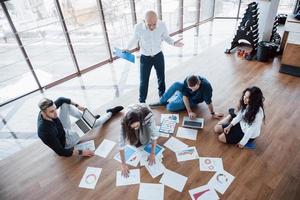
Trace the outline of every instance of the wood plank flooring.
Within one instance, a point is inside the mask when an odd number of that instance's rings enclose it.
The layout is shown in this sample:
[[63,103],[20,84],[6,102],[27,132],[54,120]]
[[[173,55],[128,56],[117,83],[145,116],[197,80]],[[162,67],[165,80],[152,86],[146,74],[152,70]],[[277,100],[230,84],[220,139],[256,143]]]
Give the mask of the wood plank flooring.
[[[239,200],[270,199],[299,200],[300,191],[300,78],[279,73],[280,60],[276,59],[271,63],[264,63],[253,61],[246,61],[235,56],[222,53],[229,44],[221,43],[184,63],[180,63],[174,68],[166,73],[167,86],[175,81],[184,79],[187,74],[198,74],[207,78],[213,86],[213,101],[216,111],[226,113],[229,107],[236,106],[243,89],[249,86],[255,85],[261,88],[265,97],[266,122],[263,127],[261,136],[257,141],[257,148],[253,150],[240,149],[234,146],[222,144],[217,140],[217,135],[213,132],[213,128],[217,121],[211,119],[206,104],[200,104],[197,109],[198,114],[206,119],[204,129],[200,130],[196,141],[179,139],[190,146],[196,146],[200,156],[223,157],[224,169],[236,177],[224,195],[220,195],[220,199]],[[133,199],[137,199],[139,185],[116,187],[116,171],[120,169],[119,163],[112,159],[119,150],[116,146],[106,159],[95,156],[91,158],[84,159],[59,157],[39,141],[21,152],[0,162],[0,199]],[[165,150],[163,163],[167,168],[189,177],[182,193],[165,186],[165,199],[190,199],[188,190],[198,187],[207,183],[214,173],[199,171],[199,161],[195,160],[177,163],[175,154],[169,150]],[[120,130],[120,120],[123,113],[116,116],[99,130],[102,136],[95,141],[97,147],[105,137],[106,138],[117,142]],[[82,189],[78,186],[87,166],[103,168],[102,172],[95,190]],[[99,108],[100,113],[110,106],[120,104],[124,106],[137,102],[138,87],[131,92],[112,102],[106,107]],[[141,182],[150,183],[158,183],[161,175],[153,180],[144,167],[141,170]],[[154,82],[150,84],[148,102],[157,101],[157,84]],[[153,110],[158,124],[161,113],[168,113],[164,108]],[[162,145],[168,139],[160,138],[158,143]],[[180,112],[180,119],[187,114],[184,112]]]

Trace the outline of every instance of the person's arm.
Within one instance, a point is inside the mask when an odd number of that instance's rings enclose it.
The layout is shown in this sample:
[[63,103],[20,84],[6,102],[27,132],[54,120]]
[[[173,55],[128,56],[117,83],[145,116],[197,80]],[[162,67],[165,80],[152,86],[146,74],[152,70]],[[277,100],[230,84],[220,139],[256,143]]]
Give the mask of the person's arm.
[[231,128],[232,127],[236,125],[236,124],[242,120],[243,114],[242,110],[241,110],[236,114],[238,115],[234,118],[232,120],[229,125],[225,128],[224,129],[224,133],[227,134],[228,134]]
[[122,176],[127,177],[129,177],[129,169],[126,163],[124,150],[125,148],[125,142],[124,131],[125,131],[122,126],[121,131],[121,132],[119,136],[119,150],[121,161],[121,172]]
[[157,143],[157,140],[160,134],[157,129],[156,126],[156,124],[152,113],[148,113],[150,114],[145,118],[148,118],[148,121],[146,125],[147,131],[150,135],[151,140],[152,142],[151,151],[149,157],[148,156],[149,165],[155,164],[155,151]]
[[123,50],[128,51],[136,45],[137,45],[137,44],[139,40],[138,26],[137,28],[137,26],[139,25],[135,25],[134,30],[133,36],[132,37],[129,41],[127,46],[126,49]]
[[219,119],[223,117],[224,115],[222,113],[218,113],[214,111],[214,108],[212,103],[210,103],[209,105],[208,103],[208,108],[212,116],[212,118],[217,119]]
[[256,115],[255,119],[252,123],[248,128],[246,132],[245,132],[243,137],[239,143],[238,147],[242,148],[246,145],[249,140],[255,133],[260,131],[263,119],[263,115],[261,111],[259,111]]
[[188,97],[184,95],[183,97],[183,101],[185,106],[188,113],[188,115],[191,119],[195,119],[197,116],[197,114],[193,112],[190,106],[189,99]]
[[177,47],[182,47],[184,44],[179,41],[183,40],[181,39],[177,41],[174,41],[169,35],[167,28],[164,22],[161,22],[162,27],[163,31],[162,37],[164,41],[165,41],[169,44]]
[[125,177],[129,177],[129,169],[126,163],[125,158],[124,149],[120,149],[119,151],[121,160],[121,175]]

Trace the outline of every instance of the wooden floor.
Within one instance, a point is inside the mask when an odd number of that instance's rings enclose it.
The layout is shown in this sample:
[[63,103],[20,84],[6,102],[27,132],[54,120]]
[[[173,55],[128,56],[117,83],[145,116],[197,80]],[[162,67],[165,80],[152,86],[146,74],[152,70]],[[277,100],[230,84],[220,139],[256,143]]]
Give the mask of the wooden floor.
[[[183,80],[186,75],[193,73],[206,77],[212,84],[214,89],[213,96],[213,101],[216,111],[226,113],[228,108],[236,105],[243,89],[249,86],[255,85],[261,88],[265,96],[266,122],[263,127],[261,136],[257,141],[257,148],[253,150],[242,150],[234,146],[225,145],[218,142],[217,136],[213,131],[213,126],[218,122],[211,119],[206,105],[202,104],[198,106],[199,115],[205,118],[205,128],[198,133],[197,141],[179,139],[190,146],[196,146],[200,156],[222,157],[225,170],[234,175],[235,179],[224,195],[220,195],[221,199],[237,200],[272,199],[294,200],[299,199],[300,193],[300,78],[278,73],[280,63],[276,58],[273,63],[262,63],[254,61],[250,62],[239,58],[234,55],[229,55],[222,53],[229,44],[220,44],[184,63],[178,63],[178,66],[169,71],[166,76],[168,87],[174,80]],[[19,153],[0,162],[0,199],[106,199],[137,199],[139,185],[116,187],[116,171],[120,169],[119,163],[112,159],[118,151],[116,146],[106,159],[96,156],[87,159],[65,158],[57,156],[41,142],[37,143]],[[167,149],[164,153],[163,165],[189,178],[182,193],[165,186],[165,199],[190,199],[188,190],[198,187],[207,183],[214,173],[199,171],[199,162],[195,160],[178,163],[174,153]],[[78,186],[87,166],[103,168],[101,175],[95,190],[82,189]],[[120,130],[120,120],[123,113],[115,117],[101,129],[101,137],[95,141],[97,147],[104,138],[117,141]],[[137,102],[137,89],[127,95],[110,103],[110,105],[121,104],[125,106]],[[153,180],[144,167],[141,170],[141,182],[148,183],[158,183],[161,175]],[[149,95],[148,102],[157,100],[156,83],[152,83]],[[153,111],[158,124],[160,113],[168,112],[162,108]],[[159,138],[158,143],[162,145],[167,138]],[[180,115],[181,119],[186,113],[181,111]],[[98,110],[105,111],[104,107]]]

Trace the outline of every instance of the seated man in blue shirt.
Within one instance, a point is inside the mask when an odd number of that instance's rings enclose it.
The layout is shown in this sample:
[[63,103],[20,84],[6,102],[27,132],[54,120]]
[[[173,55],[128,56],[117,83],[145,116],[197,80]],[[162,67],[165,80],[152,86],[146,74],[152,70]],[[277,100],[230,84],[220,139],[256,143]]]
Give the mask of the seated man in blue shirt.
[[[93,151],[87,150],[75,150],[74,147],[76,144],[87,141],[92,140],[98,137],[99,132],[89,132],[84,135],[81,138],[75,131],[71,130],[71,124],[70,115],[78,119],[80,119],[82,115],[82,112],[85,108],[81,106],[67,98],[61,97],[54,101],[46,98],[41,100],[39,104],[40,111],[38,116],[38,120],[37,124],[38,128],[38,135],[42,141],[60,156],[69,157],[73,155],[80,155],[89,157],[94,155]],[[122,110],[124,108],[121,106],[117,106],[107,110],[105,115],[101,117],[98,114],[95,125],[98,126],[103,124],[107,121],[114,115]],[[59,114],[57,112],[57,108],[61,108]]]
[[[212,88],[209,82],[205,78],[195,75],[191,75],[186,78],[183,83],[176,82],[165,92],[158,103],[148,105],[152,108],[159,106],[166,106],[167,110],[173,112],[182,110],[186,109],[190,118],[195,119],[198,115],[191,109],[196,106],[204,101],[208,106],[210,112],[213,118],[218,119],[223,117],[223,114],[214,112],[212,101]],[[175,95],[172,101],[168,102],[168,100]]]

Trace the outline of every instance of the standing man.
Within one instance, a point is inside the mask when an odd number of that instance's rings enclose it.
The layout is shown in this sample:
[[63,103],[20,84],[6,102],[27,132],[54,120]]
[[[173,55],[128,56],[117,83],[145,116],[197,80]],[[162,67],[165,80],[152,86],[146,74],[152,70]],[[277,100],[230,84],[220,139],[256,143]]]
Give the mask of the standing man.
[[138,42],[139,42],[141,54],[140,63],[140,76],[139,99],[139,103],[145,103],[147,96],[149,79],[152,67],[153,65],[155,69],[158,81],[158,88],[160,97],[164,94],[165,90],[165,75],[164,56],[161,49],[161,45],[162,41],[166,41],[168,44],[173,45],[177,47],[181,47],[184,45],[179,41],[175,42],[169,35],[165,23],[157,19],[157,14],[153,11],[147,11],[145,17],[144,22],[136,24],[133,37],[129,43],[127,47],[126,51],[131,48]]

